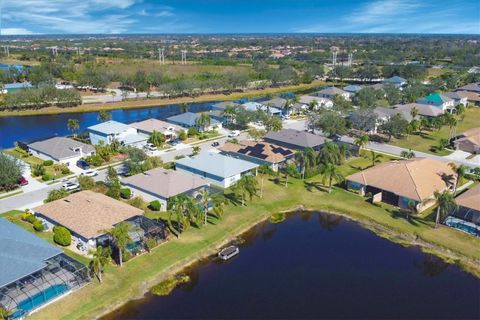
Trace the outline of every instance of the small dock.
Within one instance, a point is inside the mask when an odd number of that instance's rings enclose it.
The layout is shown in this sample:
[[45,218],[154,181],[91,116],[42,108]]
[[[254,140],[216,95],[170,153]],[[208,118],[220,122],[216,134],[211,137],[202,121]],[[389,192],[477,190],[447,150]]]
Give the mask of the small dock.
[[239,249],[237,246],[233,246],[233,245],[223,249],[218,253],[218,257],[223,260],[225,261],[230,259],[238,254],[239,254]]

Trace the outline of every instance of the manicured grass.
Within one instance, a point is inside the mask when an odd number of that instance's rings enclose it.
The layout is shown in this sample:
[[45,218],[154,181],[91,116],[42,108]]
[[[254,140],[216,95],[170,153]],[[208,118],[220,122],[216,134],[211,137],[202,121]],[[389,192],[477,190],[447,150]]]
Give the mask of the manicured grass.
[[[420,135],[411,135],[402,139],[396,139],[392,138],[390,144],[409,149],[436,154],[441,156],[449,154],[450,152],[445,150],[441,152],[437,153],[431,151],[431,146],[437,146],[441,138],[448,139],[449,132],[450,130],[448,126],[444,126],[438,131],[427,131]],[[456,132],[458,134],[472,128],[479,127],[480,125],[480,107],[471,107],[466,110],[466,115],[463,121],[459,121]]]
[[[200,258],[216,252],[218,248],[252,226],[276,213],[295,209],[301,205],[306,209],[337,212],[360,222],[381,235],[405,243],[408,238],[410,242],[419,241],[429,242],[429,250],[441,254],[448,253],[457,257],[474,272],[480,273],[478,263],[480,256],[480,239],[444,226],[434,229],[431,215],[425,218],[413,217],[409,222],[399,210],[389,205],[372,205],[363,198],[340,187],[335,187],[330,195],[320,181],[320,177],[315,177],[305,181],[289,178],[288,187],[285,187],[283,177],[265,177],[263,199],[255,198],[243,208],[235,198],[226,208],[224,216],[221,220],[211,219],[210,224],[199,229],[191,228],[181,234],[179,239],[174,238],[156,248],[150,253],[135,258],[129,261],[122,267],[111,267],[105,275],[102,285],[96,281],[32,315],[32,319],[90,319],[112,310],[131,299],[142,296],[145,291]],[[361,158],[356,158],[342,167],[343,172],[351,172],[357,166],[369,165]],[[158,217],[166,218],[167,213],[154,213]],[[392,232],[399,236],[391,236]]]

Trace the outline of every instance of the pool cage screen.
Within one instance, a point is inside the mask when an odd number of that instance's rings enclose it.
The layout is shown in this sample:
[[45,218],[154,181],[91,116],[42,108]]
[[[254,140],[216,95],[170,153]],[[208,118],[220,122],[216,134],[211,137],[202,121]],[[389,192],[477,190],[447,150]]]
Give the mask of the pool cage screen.
[[46,261],[46,267],[1,288],[0,289],[0,306],[7,310],[11,313],[9,319],[17,319],[23,317],[32,311],[53,300],[61,296],[86,284],[90,279],[88,268],[79,262],[74,260],[63,254],[60,254]]

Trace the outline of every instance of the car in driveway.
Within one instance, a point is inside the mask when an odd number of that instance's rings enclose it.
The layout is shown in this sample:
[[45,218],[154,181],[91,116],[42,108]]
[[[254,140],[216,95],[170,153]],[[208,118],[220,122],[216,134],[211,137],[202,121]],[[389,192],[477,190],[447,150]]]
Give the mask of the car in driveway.
[[28,180],[25,177],[21,176],[18,180],[18,184],[21,186],[25,186],[29,184]]
[[76,164],[77,166],[78,167],[84,170],[86,170],[90,169],[89,165],[85,160],[79,159],[81,160],[78,160]]
[[175,146],[179,144],[180,142],[180,140],[176,139],[169,142],[169,144],[173,146]]
[[76,190],[81,186],[77,183],[73,182],[70,182],[72,181],[68,182],[62,185],[62,188],[68,191],[72,191]]
[[214,142],[210,145],[213,147],[218,147],[219,146],[219,142],[217,141]]
[[238,130],[234,130],[228,134],[228,137],[238,137],[240,135],[240,131]]
[[145,148],[146,151],[150,151],[153,152],[158,150],[158,149],[155,145],[151,143],[147,143],[144,148]]
[[93,177],[98,175],[98,172],[96,170],[90,169],[88,170],[87,170],[81,173],[81,176],[84,176]]

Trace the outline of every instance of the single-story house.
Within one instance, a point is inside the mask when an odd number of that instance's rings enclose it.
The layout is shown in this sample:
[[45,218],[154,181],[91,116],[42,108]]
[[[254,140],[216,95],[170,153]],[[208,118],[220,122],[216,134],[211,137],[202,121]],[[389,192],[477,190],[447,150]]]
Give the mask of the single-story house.
[[478,66],[474,66],[470,68],[467,72],[471,74],[475,74],[480,73],[480,67]]
[[288,100],[280,97],[277,97],[266,101],[262,101],[262,105],[263,104],[267,106],[276,108],[281,110],[284,109],[287,104]]
[[372,194],[372,202],[384,202],[405,209],[409,209],[410,205],[414,205],[417,212],[421,212],[437,203],[434,196],[435,191],[442,192],[446,190],[450,190],[455,184],[456,175],[452,168],[446,163],[428,158],[414,158],[414,159],[386,162],[367,169],[349,176],[346,178],[348,188],[359,191],[361,195]]
[[136,128],[139,133],[150,135],[155,131],[161,133],[165,136],[167,142],[176,139],[180,133],[185,130],[182,127],[160,120],[152,118],[143,121],[131,123],[130,126]]
[[69,138],[61,137],[55,137],[48,139],[39,141],[28,144],[28,150],[35,156],[43,160],[50,160],[68,165],[75,165],[78,160],[84,157],[90,156],[95,154],[95,148],[91,145],[86,144]]
[[320,98],[321,97],[333,100],[336,95],[339,95],[343,97],[344,99],[349,100],[351,96],[351,93],[335,87],[327,87],[317,92],[317,94]]
[[19,82],[15,83],[9,83],[4,85],[3,88],[4,93],[12,93],[19,90],[24,89],[28,89],[33,87],[31,83],[29,82]]
[[256,163],[260,165],[268,165],[273,171],[277,172],[280,166],[286,163],[287,160],[291,159],[294,155],[294,151],[290,149],[272,144],[267,142],[257,142],[249,140],[243,140],[238,143],[232,143],[228,142],[223,146],[220,149],[222,153],[241,159]]
[[344,91],[348,92],[353,95],[357,94],[360,90],[364,88],[363,86],[357,85],[348,85],[343,88]]
[[480,94],[475,92],[463,91],[456,91],[456,92],[459,96],[464,97],[467,99],[467,103],[469,103],[473,104],[477,106],[480,106]]
[[443,114],[445,112],[440,108],[438,108],[435,106],[427,104],[415,103],[410,103],[406,104],[398,104],[393,106],[393,108],[404,114],[406,113],[410,113],[413,108],[414,110],[414,108],[418,111],[418,115],[420,116],[427,117],[437,117]]
[[292,129],[283,129],[277,132],[268,132],[265,136],[264,141],[280,146],[295,150],[304,149],[308,147],[312,148],[315,150],[321,149],[325,143],[327,141],[325,137],[308,132]]
[[431,105],[435,106],[439,108],[443,111],[447,111],[446,110],[450,111],[455,108],[455,104],[453,99],[444,94],[438,93],[435,92],[425,97],[421,98],[416,101],[419,104],[424,104]]
[[168,170],[161,168],[156,168],[145,172],[125,178],[121,181],[124,186],[131,188],[134,194],[142,196],[145,200],[150,201],[158,200],[161,204],[161,210],[166,211],[168,207],[168,202],[170,198],[182,194],[194,195],[204,188],[209,186],[209,182],[204,179],[194,175],[172,170]]
[[149,136],[143,133],[139,133],[137,129],[133,127],[113,120],[111,120],[95,125],[88,127],[87,130],[89,133],[90,140],[92,144],[96,145],[102,142],[108,145],[114,140],[119,141],[123,145],[128,146],[132,146],[136,147],[141,148],[148,142]]
[[224,111],[226,108],[231,107],[235,108],[236,107],[240,106],[241,105],[232,101],[224,101],[222,102],[215,103],[211,105],[212,109],[213,110]]
[[329,109],[333,107],[333,101],[327,98],[315,96],[305,95],[304,95],[299,98],[299,103],[303,104],[305,109],[309,108],[311,103],[315,102],[317,106],[316,109],[322,108],[326,108]]
[[474,154],[480,154],[480,127],[476,127],[478,128],[473,128],[464,132],[464,133],[457,135],[454,139],[453,143],[456,150],[460,150]]
[[63,296],[81,287],[89,281],[89,277],[87,267],[79,262],[65,255],[61,249],[38,237],[4,218],[0,218],[0,307],[12,312],[11,319],[20,319],[41,308],[50,302]]
[[227,188],[235,184],[243,175],[250,174],[254,171],[255,173],[259,165],[251,162],[212,152],[203,152],[193,157],[186,157],[181,159],[176,162],[176,170],[186,173],[197,175],[209,181],[213,184],[220,187]]
[[448,92],[444,94],[444,95],[448,97],[454,101],[454,106],[462,105],[465,106],[468,104],[468,100],[466,96],[461,94],[458,92]]
[[204,127],[198,126],[198,120],[200,117],[200,113],[185,112],[168,118],[166,120],[171,123],[178,125],[185,128],[195,128],[199,131],[211,131],[222,127],[222,123],[217,120],[210,118],[210,125]]
[[164,233],[163,226],[158,225],[143,215],[143,210],[137,208],[102,194],[87,190],[71,194],[65,198],[44,204],[33,209],[37,217],[43,221],[50,228],[60,225],[66,228],[71,232],[74,242],[83,244],[87,252],[91,249],[95,249],[97,245],[106,246],[111,245],[111,241],[108,231],[115,227],[118,223],[124,222],[129,223],[132,227],[130,235],[134,242],[131,246],[132,249],[139,248],[142,244],[145,237],[150,236],[154,238],[164,239]]
[[390,83],[394,85],[399,88],[406,86],[408,82],[407,81],[407,80],[401,77],[397,76],[393,76],[389,78],[388,78],[383,81],[383,83]]
[[479,94],[480,94],[480,82],[475,82],[477,83],[471,83],[461,87],[456,90],[458,91],[464,91],[473,92]]
[[264,104],[256,102],[248,102],[241,105],[248,111],[254,112],[258,110],[261,110],[265,112],[270,115],[272,115],[281,116],[282,112],[283,111],[279,109],[274,107],[270,107]]
[[480,237],[480,184],[478,184],[455,199],[456,205],[457,205],[445,220],[445,224],[447,225],[474,235]]
[[373,110],[376,115],[377,115],[377,119],[375,125],[376,126],[369,131],[372,133],[376,133],[379,126],[382,124],[386,122],[391,118],[396,115],[399,114],[408,121],[410,122],[413,118],[410,112],[410,109],[406,108],[397,108],[381,107],[377,107]]

